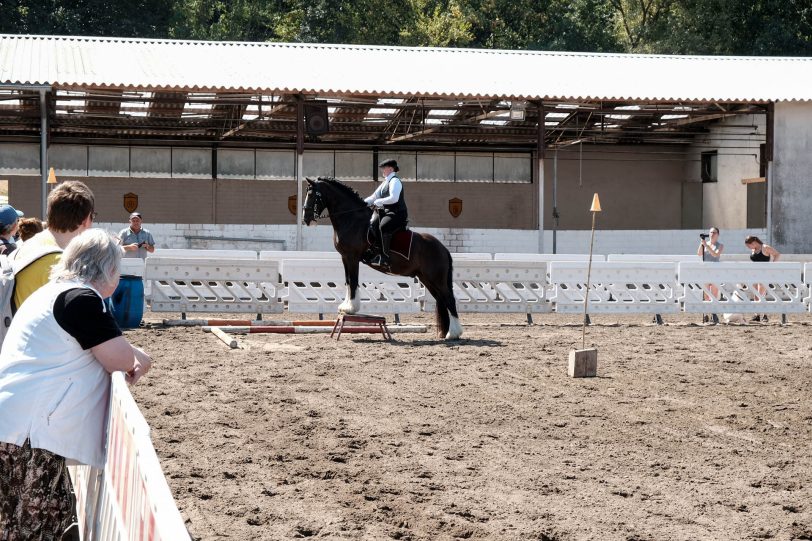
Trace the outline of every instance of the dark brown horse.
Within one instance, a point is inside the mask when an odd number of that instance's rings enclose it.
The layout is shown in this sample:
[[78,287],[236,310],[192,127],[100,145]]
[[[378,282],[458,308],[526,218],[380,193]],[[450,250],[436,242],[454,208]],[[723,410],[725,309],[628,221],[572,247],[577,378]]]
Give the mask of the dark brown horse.
[[[368,232],[372,211],[355,190],[335,179],[321,177],[317,180],[307,179],[308,187],[303,209],[303,223],[309,225],[315,223],[325,209],[329,212],[329,217],[334,230],[334,246],[341,256],[344,265],[347,293],[344,301],[339,307],[339,311],[352,314],[360,310],[360,300],[357,294],[359,270],[359,264],[371,247],[368,240]],[[391,253],[391,267],[383,269],[371,265],[376,270],[393,274],[418,278],[436,300],[436,319],[439,336],[448,339],[458,339],[462,333],[452,288],[452,259],[448,250],[434,236],[413,232],[408,259],[393,249]]]

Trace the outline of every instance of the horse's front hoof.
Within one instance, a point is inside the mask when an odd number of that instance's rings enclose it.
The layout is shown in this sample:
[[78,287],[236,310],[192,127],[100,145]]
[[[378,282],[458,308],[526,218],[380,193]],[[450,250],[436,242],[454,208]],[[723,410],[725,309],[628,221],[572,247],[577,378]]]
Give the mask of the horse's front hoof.
[[445,337],[446,340],[456,340],[460,338],[463,333],[463,329],[457,317],[451,316],[450,321],[449,329]]

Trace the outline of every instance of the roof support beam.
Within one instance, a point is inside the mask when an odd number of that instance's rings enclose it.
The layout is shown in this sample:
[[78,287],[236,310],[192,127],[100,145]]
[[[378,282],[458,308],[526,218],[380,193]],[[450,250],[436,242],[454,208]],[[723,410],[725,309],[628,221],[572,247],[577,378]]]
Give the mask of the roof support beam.
[[[386,143],[389,144],[395,143],[428,134],[433,133],[446,127],[451,127],[451,125],[437,125],[430,128],[426,128],[417,132],[410,133],[387,140]],[[504,111],[490,111],[467,120],[470,121],[477,122],[498,116],[504,113]]]
[[222,135],[219,139],[223,140],[236,134],[243,130],[249,126],[261,120],[265,120],[262,116],[270,117],[275,113],[289,107],[289,104],[281,104],[273,107],[268,111],[266,115],[263,115],[255,119],[248,120],[233,128],[228,131]]

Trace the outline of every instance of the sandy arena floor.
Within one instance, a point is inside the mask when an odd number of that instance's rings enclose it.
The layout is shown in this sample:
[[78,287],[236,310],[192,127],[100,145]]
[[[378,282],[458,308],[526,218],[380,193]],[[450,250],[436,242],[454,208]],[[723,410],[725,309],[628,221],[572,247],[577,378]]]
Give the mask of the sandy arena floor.
[[[812,317],[792,316],[792,325],[694,326],[697,316],[666,317],[670,326],[651,326],[644,317],[595,317],[586,342],[599,348],[599,378],[571,379],[566,376],[567,353],[581,342],[575,316],[536,316],[537,326],[525,326],[523,315],[464,315],[465,339],[451,344],[434,340],[432,334],[401,334],[389,345],[376,336],[344,335],[338,343],[324,335],[252,335],[240,339],[244,349],[232,350],[199,329],[152,327],[129,332],[127,337],[153,354],[157,366],[132,392],[153,429],[153,441],[178,504],[194,539],[272,540],[294,538],[436,540],[452,539],[529,540],[812,539]],[[404,317],[404,323],[433,321],[426,315]]]

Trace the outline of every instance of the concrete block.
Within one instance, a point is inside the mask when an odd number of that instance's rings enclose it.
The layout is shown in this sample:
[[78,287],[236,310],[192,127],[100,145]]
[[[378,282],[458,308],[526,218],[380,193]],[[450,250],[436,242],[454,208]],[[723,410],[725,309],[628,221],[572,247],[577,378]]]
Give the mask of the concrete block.
[[588,377],[595,377],[597,374],[597,349],[593,348],[579,350],[571,350],[569,354],[568,372],[568,376],[573,378]]

